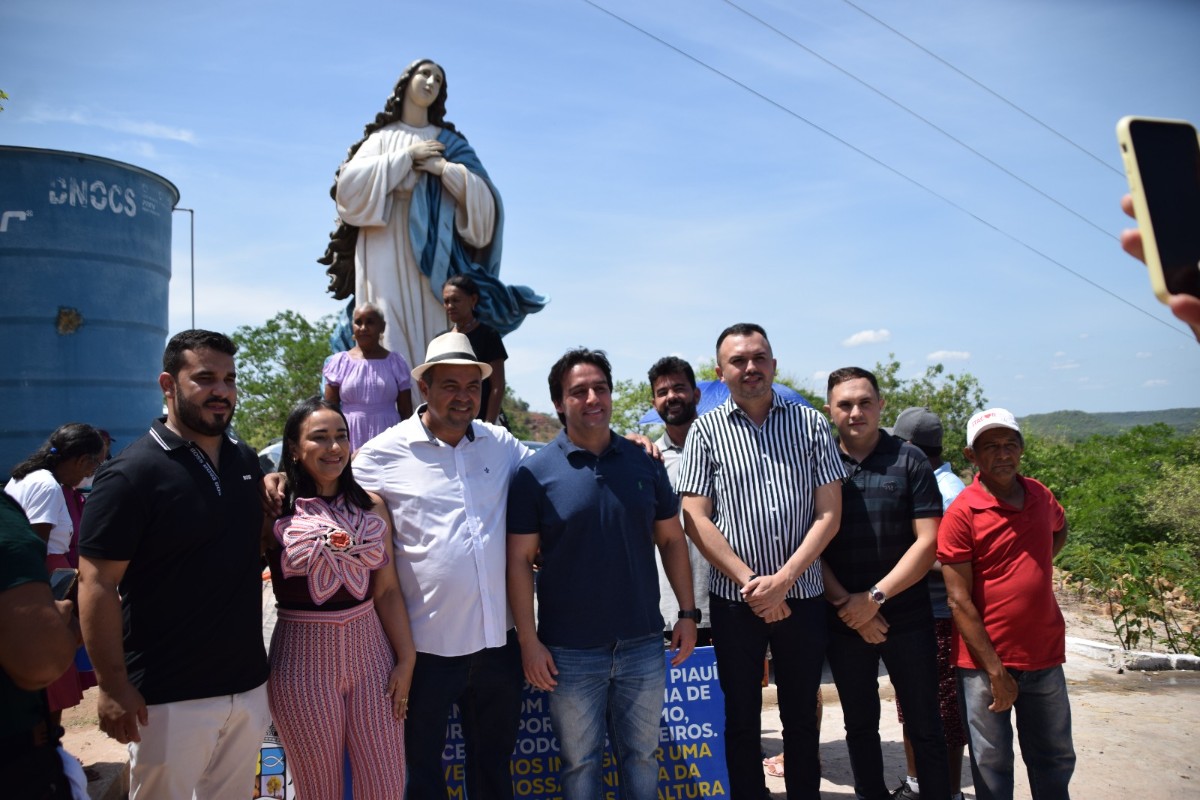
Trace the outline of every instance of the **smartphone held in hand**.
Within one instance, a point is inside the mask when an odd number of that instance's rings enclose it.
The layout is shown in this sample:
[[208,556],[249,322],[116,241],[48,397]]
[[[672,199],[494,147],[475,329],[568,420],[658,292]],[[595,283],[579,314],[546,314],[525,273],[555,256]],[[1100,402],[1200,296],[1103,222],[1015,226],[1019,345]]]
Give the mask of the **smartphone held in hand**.
[[1130,116],[1120,119],[1117,134],[1153,289],[1160,301],[1167,303],[1171,294],[1189,294],[1200,298],[1200,140],[1194,127],[1185,121]]
[[78,570],[71,568],[55,568],[50,575],[50,585],[53,596],[56,600],[62,600],[67,598],[75,586],[78,576]]

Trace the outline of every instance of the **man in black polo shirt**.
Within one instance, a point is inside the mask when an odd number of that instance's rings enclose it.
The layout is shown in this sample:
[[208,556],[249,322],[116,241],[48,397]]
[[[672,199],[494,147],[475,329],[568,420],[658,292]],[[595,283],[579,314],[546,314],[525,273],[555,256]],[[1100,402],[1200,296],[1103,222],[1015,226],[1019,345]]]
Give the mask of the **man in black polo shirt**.
[[827,410],[838,432],[838,447],[847,476],[842,485],[842,515],[838,533],[824,551],[822,566],[830,632],[827,655],[842,706],[856,798],[883,800],[891,796],[885,785],[879,729],[880,711],[877,678],[879,661],[882,657],[897,696],[905,710],[906,725],[913,747],[924,800],[949,800],[946,753],[937,702],[936,635],[925,577],[933,562],[942,507],[936,479],[926,457],[915,447],[879,429],[879,419],[884,406],[874,374],[854,366],[835,370],[828,378]]
[[266,693],[267,663],[261,635],[261,575],[259,549],[262,515],[258,492],[261,473],[255,452],[226,433],[236,405],[235,345],[223,334],[190,329],[174,336],[165,349],[159,382],[168,413],[110,463],[96,479],[82,524],[79,602],[84,638],[101,686],[98,711],[101,730],[130,747],[131,795],[154,798],[225,798],[243,795],[252,784],[258,747],[269,720]]

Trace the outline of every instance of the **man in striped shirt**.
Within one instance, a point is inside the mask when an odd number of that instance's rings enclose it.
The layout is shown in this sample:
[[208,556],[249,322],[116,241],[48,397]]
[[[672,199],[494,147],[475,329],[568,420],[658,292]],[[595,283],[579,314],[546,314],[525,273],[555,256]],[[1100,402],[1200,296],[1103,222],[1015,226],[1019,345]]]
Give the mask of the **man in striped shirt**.
[[713,567],[709,582],[713,640],[725,705],[726,758],[732,798],[761,799],[766,791],[760,751],[761,682],[763,657],[769,644],[775,661],[787,769],[785,779],[788,798],[819,798],[820,777],[816,701],[827,638],[820,555],[840,525],[842,464],[827,421],[814,409],[778,399],[771,390],[776,364],[765,330],[754,323],[741,323],[725,329],[717,340],[717,374],[730,390],[729,400],[696,420],[688,435],[677,489],[683,497],[686,531]]

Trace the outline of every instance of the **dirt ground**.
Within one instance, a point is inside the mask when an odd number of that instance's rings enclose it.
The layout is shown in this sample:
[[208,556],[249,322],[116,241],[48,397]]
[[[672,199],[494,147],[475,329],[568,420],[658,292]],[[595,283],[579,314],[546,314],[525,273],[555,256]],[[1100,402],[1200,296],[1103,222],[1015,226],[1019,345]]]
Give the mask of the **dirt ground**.
[[[1132,795],[1149,800],[1200,797],[1200,672],[1119,672],[1100,660],[1069,652],[1067,669],[1077,763],[1071,790],[1079,798],[1114,798]],[[96,689],[92,689],[79,706],[64,713],[65,748],[108,778],[123,770],[127,758],[126,749],[99,733],[95,717]],[[841,710],[832,684],[824,685],[825,713],[822,730],[823,796],[827,798],[853,797],[852,780],[843,735]],[[881,730],[889,786],[904,774],[904,755],[890,686],[883,677],[880,692],[883,699]],[[1081,606],[1073,598],[1061,597],[1069,635],[1114,644],[1110,623],[1094,608]],[[763,715],[763,748],[772,755],[782,749],[778,711],[768,703]],[[1017,764],[1017,797],[1029,797],[1023,768]],[[774,798],[784,798],[783,780],[767,778]],[[965,796],[972,798],[969,763],[963,765]],[[101,797],[99,789],[107,780],[91,785],[93,798]]]

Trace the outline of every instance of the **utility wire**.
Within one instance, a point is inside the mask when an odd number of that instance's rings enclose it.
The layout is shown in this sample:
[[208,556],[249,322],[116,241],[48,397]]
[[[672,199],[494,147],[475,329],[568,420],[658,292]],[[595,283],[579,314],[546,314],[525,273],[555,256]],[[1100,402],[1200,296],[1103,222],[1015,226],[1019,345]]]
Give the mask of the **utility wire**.
[[1029,119],[1047,131],[1051,133],[1116,174],[1123,177],[1124,173],[1110,163],[1074,141],[1062,133],[962,70],[859,6],[849,0],[841,1],[850,6],[956,73]]
[[819,60],[927,125],[957,144],[1106,236],[1114,240],[1118,240],[1117,236],[1023,178],[894,98],[819,53],[731,0],[721,0],[729,6],[780,36]]
[[896,176],[938,199],[1003,237],[1022,247],[1171,331],[1189,338],[1188,334],[1150,313],[1030,244],[992,223],[970,210],[858,147],[761,92],[614,12],[591,0],[581,1],[714,74],[735,85],[770,105],[832,139]]

